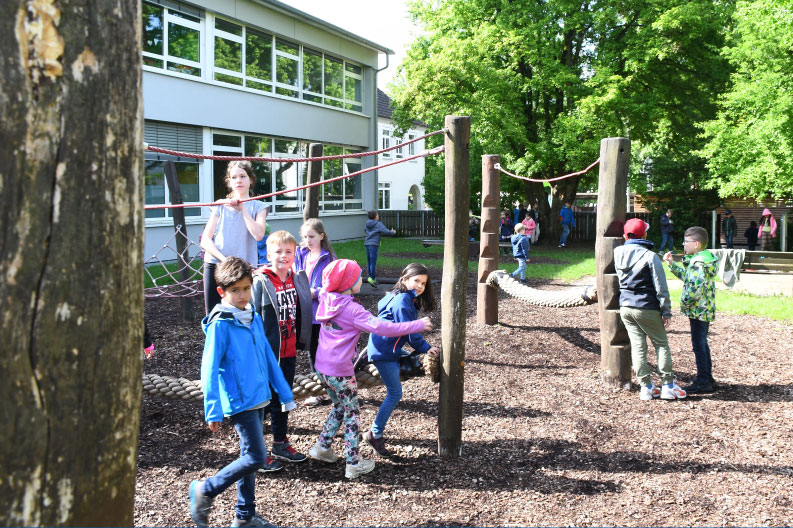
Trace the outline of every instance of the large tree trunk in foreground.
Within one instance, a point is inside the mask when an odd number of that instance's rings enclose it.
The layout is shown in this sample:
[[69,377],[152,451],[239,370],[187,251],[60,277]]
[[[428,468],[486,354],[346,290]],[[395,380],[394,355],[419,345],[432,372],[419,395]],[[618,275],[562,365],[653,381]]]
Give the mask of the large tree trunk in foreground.
[[136,453],[140,403],[143,320],[142,271],[143,223],[142,108],[140,90],[140,17],[138,1],[7,0],[0,3],[0,274],[0,370],[4,374],[0,388],[0,525],[132,525],[134,500]]

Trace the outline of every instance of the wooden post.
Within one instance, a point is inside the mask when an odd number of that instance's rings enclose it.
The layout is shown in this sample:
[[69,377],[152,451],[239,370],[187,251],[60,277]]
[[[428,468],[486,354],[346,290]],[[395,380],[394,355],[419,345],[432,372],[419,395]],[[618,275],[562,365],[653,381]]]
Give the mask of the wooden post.
[[[319,218],[319,194],[321,190],[321,186],[316,186],[305,189],[305,203],[303,213],[304,222],[310,218]],[[309,161],[307,175],[308,179],[307,184],[320,182],[322,174],[322,161]],[[311,143],[309,146],[309,157],[319,157],[323,155],[323,144],[319,143]]]
[[601,333],[601,379],[606,385],[626,389],[630,389],[631,371],[630,344],[627,333],[619,314],[619,283],[615,270],[613,250],[624,242],[623,233],[627,203],[626,195],[627,179],[630,156],[630,140],[626,138],[606,138],[601,141],[596,229],[596,249],[598,303]]
[[470,132],[470,116],[445,116],[445,241],[441,298],[442,314],[442,357],[439,396],[438,435],[438,447],[440,456],[447,459],[459,457],[461,453],[463,386],[464,382],[466,305],[466,287],[468,271],[468,217],[470,194],[469,140]]
[[[171,212],[176,233],[175,237],[177,252],[177,264],[179,267],[178,277],[181,282],[189,282],[192,271],[189,265],[190,258],[187,254],[187,246],[186,225],[184,208],[173,208]],[[174,161],[169,161],[164,164],[164,170],[170,194],[170,200],[171,204],[183,204],[180,186]],[[192,322],[195,317],[192,299],[183,295],[180,299],[182,310],[182,318],[184,322]]]
[[482,199],[480,229],[481,229],[477,292],[477,324],[484,325],[492,325],[498,323],[498,291],[486,284],[487,277],[494,271],[498,269],[499,255],[499,240],[500,172],[493,167],[500,161],[499,155],[482,155]]

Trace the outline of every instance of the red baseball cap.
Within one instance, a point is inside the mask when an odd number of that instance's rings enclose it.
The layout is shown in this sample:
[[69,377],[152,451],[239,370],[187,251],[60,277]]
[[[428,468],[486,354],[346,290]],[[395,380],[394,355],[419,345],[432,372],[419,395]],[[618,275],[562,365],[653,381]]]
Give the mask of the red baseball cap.
[[627,220],[624,226],[624,235],[632,234],[638,238],[644,237],[646,233],[649,228],[649,224],[638,218],[634,218]]

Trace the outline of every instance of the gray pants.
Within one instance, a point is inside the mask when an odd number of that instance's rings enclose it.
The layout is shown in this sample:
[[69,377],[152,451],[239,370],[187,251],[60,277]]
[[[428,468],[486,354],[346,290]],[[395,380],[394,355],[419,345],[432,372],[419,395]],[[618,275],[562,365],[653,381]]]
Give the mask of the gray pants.
[[619,311],[628,333],[631,345],[632,364],[638,380],[641,385],[649,386],[651,382],[651,370],[647,360],[647,346],[646,337],[650,338],[656,350],[658,371],[663,384],[673,383],[672,359],[666,332],[661,315],[658,310],[637,308],[622,306]]

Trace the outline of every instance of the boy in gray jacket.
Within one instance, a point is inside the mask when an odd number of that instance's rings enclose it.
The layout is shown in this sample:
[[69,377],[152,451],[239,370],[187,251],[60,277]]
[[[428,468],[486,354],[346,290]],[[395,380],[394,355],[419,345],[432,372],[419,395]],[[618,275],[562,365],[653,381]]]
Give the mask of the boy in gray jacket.
[[[635,218],[627,221],[624,227],[625,244],[614,249],[614,262],[620,286],[620,315],[629,335],[633,367],[640,385],[640,400],[651,400],[658,397],[669,400],[686,398],[686,393],[674,381],[671,356],[666,331],[671,319],[671,303],[662,263],[659,257],[653,250],[653,243],[646,240],[646,233],[649,226],[642,220]],[[662,382],[661,389],[654,387],[651,377],[651,370],[647,361],[647,336],[651,339],[656,350],[658,371]]]
[[368,212],[368,219],[365,225],[365,239],[364,243],[367,257],[368,277],[367,282],[373,287],[377,285],[376,274],[376,267],[381,236],[393,236],[397,233],[395,229],[388,229],[383,223],[379,221],[379,214],[375,209]]

